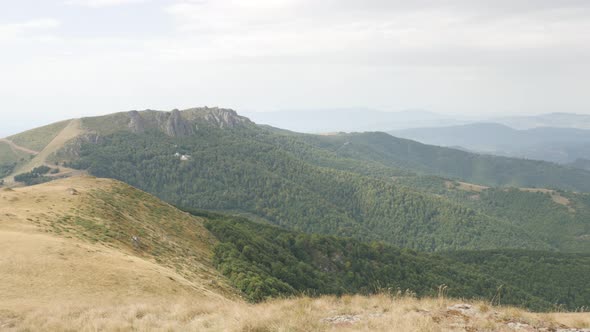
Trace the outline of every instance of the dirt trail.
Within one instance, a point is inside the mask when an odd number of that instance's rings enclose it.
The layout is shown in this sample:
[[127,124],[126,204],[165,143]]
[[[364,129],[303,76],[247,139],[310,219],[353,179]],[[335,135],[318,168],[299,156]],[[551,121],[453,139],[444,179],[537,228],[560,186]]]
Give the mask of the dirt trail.
[[[526,188],[522,187],[517,189],[524,192],[529,192],[534,193],[538,192],[550,194],[552,200],[557,204],[562,205],[567,207],[570,212],[575,212],[575,209],[571,206],[571,202],[568,198],[563,196],[558,192],[554,190],[550,189],[542,188]],[[478,193],[490,188],[490,187],[464,182],[456,181],[445,181],[445,185],[447,189],[457,189],[459,190]],[[505,191],[509,190],[509,188],[504,188]],[[476,195],[471,197],[476,198]]]
[[75,119],[70,121],[66,127],[40,152],[29,162],[15,170],[13,174],[28,172],[32,170],[33,168],[41,166],[45,164],[49,156],[57,151],[64,146],[65,143],[76,137],[80,135],[84,132],[81,127],[81,123],[80,119]]
[[558,192],[554,190],[550,189],[538,188],[518,188],[522,191],[531,192],[538,192],[545,193],[549,194],[554,202],[561,205],[566,206],[570,212],[575,212],[575,209],[571,206],[571,202],[568,198],[563,196]]
[[5,143],[9,145],[13,151],[16,150],[29,154],[35,155],[39,154],[39,151],[35,151],[18,145],[11,141],[5,138],[1,138],[3,139],[0,139],[0,142]]

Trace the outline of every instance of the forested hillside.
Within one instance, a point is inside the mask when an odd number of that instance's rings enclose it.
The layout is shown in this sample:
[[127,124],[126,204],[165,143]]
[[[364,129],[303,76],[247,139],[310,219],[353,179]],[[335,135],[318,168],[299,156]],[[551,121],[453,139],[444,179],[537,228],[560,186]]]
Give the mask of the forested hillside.
[[494,251],[465,251],[446,253],[447,257],[466,264],[476,269],[485,275],[492,276],[506,284],[522,289],[535,296],[539,296],[549,302],[561,307],[566,310],[587,310],[590,299],[590,288],[588,276],[590,275],[590,256],[585,254],[568,254],[533,251],[511,250],[496,250]]
[[367,244],[351,239],[291,232],[249,221],[243,218],[236,218],[197,211],[191,212],[208,219],[205,225],[221,242],[214,248],[214,260],[220,271],[252,301],[259,301],[269,297],[294,294],[336,294],[411,291],[420,296],[436,296],[442,291],[451,297],[476,298],[522,306],[537,310],[545,310],[555,308],[576,309],[590,301],[590,280],[586,277],[590,271],[590,256],[530,251],[506,251],[482,252],[468,251],[447,253],[443,256],[420,253],[405,249],[400,249],[379,243]]
[[[212,108],[203,108],[183,111],[164,112],[150,111],[122,113],[78,120],[82,134],[48,157],[50,165],[69,166],[88,171],[97,176],[119,179],[177,205],[248,215],[289,229],[315,233],[354,237],[360,240],[381,241],[407,248],[430,251],[461,249],[517,248],[547,250],[590,251],[587,217],[590,210],[583,195],[564,192],[560,197],[569,203],[560,205],[539,195],[524,195],[503,189],[489,190],[477,195],[447,188],[443,179],[428,183],[433,178],[419,174],[434,174],[486,184],[525,186],[551,186],[584,189],[588,184],[588,172],[570,169],[547,163],[478,155],[401,140],[383,133],[307,135],[256,125],[231,110]],[[27,136],[34,137],[35,131],[29,131]]]
[[542,127],[525,130],[518,130],[495,123],[476,123],[467,125],[432,128],[417,128],[390,132],[392,135],[418,141],[427,144],[432,144],[442,146],[460,146],[469,150],[498,155],[548,161],[565,164],[573,162],[578,159],[590,158],[590,131],[583,129]]
[[397,178],[396,182],[402,185],[411,187],[421,191],[445,197],[450,200],[490,216],[505,220],[525,230],[536,238],[562,251],[579,252],[590,252],[590,199],[590,195],[586,194],[534,188],[492,188],[430,176],[411,176]]
[[543,161],[528,160],[487,155],[482,155],[454,149],[422,144],[414,141],[393,137],[384,133],[354,133],[328,136],[310,135],[305,136],[307,142],[335,152],[340,156],[382,163],[387,166],[413,170],[418,173],[442,176],[490,186],[536,187],[551,188],[585,192],[590,192],[590,172]]
[[[380,240],[400,246],[428,251],[465,248],[522,248],[553,249],[548,245],[531,236],[518,227],[442,198],[417,192],[396,184],[390,179],[360,175],[354,172],[319,166],[278,146],[269,133],[249,130],[235,130],[229,131],[203,128],[193,135],[176,138],[157,132],[135,134],[122,132],[103,138],[100,144],[83,144],[79,159],[70,166],[87,169],[96,176],[118,179],[157,195],[165,200],[181,206],[232,212],[246,212],[287,228],[309,232],[353,237],[363,240]],[[178,152],[190,156],[189,160],[182,160],[174,155]],[[336,158],[328,161],[335,163],[340,161]],[[294,144],[301,144],[294,136]]]

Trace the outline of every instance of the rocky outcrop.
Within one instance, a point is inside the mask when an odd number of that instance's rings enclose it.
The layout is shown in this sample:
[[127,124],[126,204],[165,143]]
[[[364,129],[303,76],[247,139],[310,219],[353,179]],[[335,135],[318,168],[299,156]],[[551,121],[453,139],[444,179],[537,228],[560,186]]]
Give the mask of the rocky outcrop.
[[146,126],[144,119],[143,119],[138,111],[129,111],[128,115],[130,119],[128,126],[130,130],[134,133],[139,133],[144,131]]
[[240,116],[233,110],[227,109],[211,108],[213,109],[206,109],[203,113],[203,120],[207,123],[215,126],[221,128],[234,128],[251,122],[248,118]]
[[202,107],[203,108],[194,108],[185,110],[181,112],[182,116],[193,124],[197,130],[201,126],[217,127],[223,129],[229,129],[253,124],[248,118],[238,115],[235,111],[230,109]]
[[176,109],[170,112],[164,128],[165,133],[170,136],[175,137],[187,136],[193,133],[193,127],[188,121],[183,118],[181,112]]
[[[150,110],[122,112],[104,116],[91,118],[82,131],[76,136],[68,140],[57,150],[46,157],[46,163],[66,163],[79,157],[82,145],[87,143],[98,144],[107,136],[121,131],[128,131],[134,133],[140,133],[148,131],[160,131],[171,137],[177,137],[190,136],[200,129],[207,128],[231,129],[242,126],[255,125],[248,118],[240,116],[233,110],[227,109],[202,107],[181,111],[177,109],[167,112]],[[191,156],[181,156],[181,160],[188,161]],[[85,121],[82,119],[74,121]]]
[[102,137],[97,133],[89,132],[81,135],[65,143],[63,147],[49,157],[47,161],[54,162],[62,162],[66,160],[71,160],[79,157],[81,146],[86,143],[98,144],[102,141]]
[[194,108],[181,111],[176,109],[169,112],[163,112],[148,110],[142,112],[132,111],[127,113],[129,118],[128,126],[131,131],[136,133],[151,129],[159,130],[170,136],[175,137],[187,136],[204,127],[214,127],[222,129],[230,129],[249,124],[253,124],[248,118],[240,116],[233,110],[229,109],[202,107],[204,108]]

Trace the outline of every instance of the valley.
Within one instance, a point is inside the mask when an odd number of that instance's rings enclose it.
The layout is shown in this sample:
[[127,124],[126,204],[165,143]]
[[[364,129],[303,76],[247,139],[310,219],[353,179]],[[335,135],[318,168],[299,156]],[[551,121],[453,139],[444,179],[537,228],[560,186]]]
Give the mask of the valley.
[[590,98],[590,1],[518,1],[106,0],[4,0],[0,12],[0,292],[0,332],[321,332],[325,331],[394,332],[590,332]]
[[[1,237],[0,277],[3,300],[0,306],[0,326],[7,331],[24,329],[77,330],[99,329],[151,329],[241,330],[255,328],[286,328],[298,331],[313,329],[387,330],[394,326],[412,331],[428,329],[450,328],[459,322],[465,327],[482,328],[486,326],[504,330],[517,323],[532,328],[585,327],[586,316],[563,316],[567,323],[560,323],[561,314],[533,314],[520,309],[498,306],[512,303],[535,309],[550,309],[555,298],[547,301],[527,289],[528,275],[535,273],[541,277],[545,285],[556,291],[558,284],[574,286],[576,282],[584,282],[587,272],[578,269],[589,264],[577,262],[570,267],[565,255],[555,255],[551,264],[565,264],[551,267],[558,279],[527,270],[519,272],[520,278],[503,276],[503,281],[495,279],[495,269],[483,270],[481,264],[470,267],[446,258],[426,255],[375,244],[370,247],[357,241],[290,232],[239,218],[197,211],[187,214],[147,194],[116,181],[85,176],[58,180],[30,187],[5,189],[0,192]],[[501,257],[532,257],[532,253],[496,252]],[[291,299],[269,300],[279,294],[297,296]],[[478,253],[457,253],[463,259]],[[574,256],[579,260],[590,260],[590,256]],[[456,297],[473,298],[459,303]],[[498,288],[502,285],[502,298],[498,299]],[[265,302],[251,306],[245,301]],[[299,297],[303,294],[320,296],[311,298]],[[572,309],[580,306],[571,301]],[[493,257],[482,252],[481,257]],[[505,285],[508,280],[516,286]]]
[[[353,330],[386,330],[387,323],[405,326],[407,320],[427,329],[444,328],[456,323],[451,307],[461,298],[479,310],[475,317],[461,318],[466,327],[495,326],[498,330],[509,329],[508,323],[550,328],[584,326],[583,319],[563,324],[540,314],[525,313],[524,309],[546,312],[583,309],[590,300],[587,277],[590,264],[590,195],[584,192],[584,178],[577,178],[578,172],[550,164],[491,157],[477,161],[487,168],[483,173],[468,162],[458,169],[469,177],[449,177],[443,165],[480,157],[398,139],[382,133],[319,135],[302,134],[257,125],[231,110],[203,108],[168,112],[146,111],[72,120],[13,136],[9,141],[21,143],[0,161],[5,166],[15,162],[15,153],[34,148],[40,152],[18,160],[0,190],[1,277],[5,286],[0,291],[5,300],[0,309],[0,326],[61,329],[67,315],[79,314],[62,327],[80,329],[86,318],[105,328],[124,325],[142,329],[190,328],[239,330],[257,326],[289,327],[295,330],[345,328]],[[302,317],[317,317],[310,321],[286,320],[286,308],[302,306]],[[422,316],[390,307],[418,306],[429,313]],[[495,167],[512,169],[509,183],[496,175]],[[487,311],[519,313],[506,319],[488,315]],[[555,179],[558,188],[532,187]],[[238,318],[230,322],[220,320],[224,313]],[[572,177],[580,191],[569,191]],[[382,314],[364,309],[370,303]],[[334,305],[342,309],[342,315],[334,314]],[[256,321],[246,317],[259,311]],[[343,303],[355,304],[345,311]],[[27,179],[29,186],[15,180]],[[63,309],[53,311],[58,302]]]

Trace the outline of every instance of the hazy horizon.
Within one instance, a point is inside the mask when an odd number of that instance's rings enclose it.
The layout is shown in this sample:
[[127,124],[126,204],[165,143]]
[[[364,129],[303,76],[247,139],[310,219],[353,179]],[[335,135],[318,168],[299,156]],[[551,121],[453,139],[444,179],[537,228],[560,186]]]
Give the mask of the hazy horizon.
[[2,5],[0,13],[0,57],[2,114],[9,117],[0,126],[0,136],[63,119],[142,109],[172,110],[206,105],[231,108],[243,113],[258,111],[365,108],[386,111],[423,110],[453,117],[485,118],[558,112],[590,114],[587,92],[590,79],[590,2],[576,0],[566,1],[532,0],[480,2],[460,0],[442,2],[429,0],[411,2],[374,0],[366,1],[255,0],[246,2],[226,0],[59,0],[47,1],[23,0]]
[[[383,131],[387,132],[402,129],[406,129],[453,126],[480,123],[495,123],[510,127],[504,120],[552,115],[560,114],[575,115],[585,115],[576,113],[559,112],[536,114],[502,114],[486,116],[485,114],[477,115],[447,114],[418,109],[396,110],[391,111],[359,107],[359,108],[350,107],[348,108],[320,108],[298,109],[281,109],[269,111],[244,111],[234,109],[240,116],[244,116],[258,124],[269,125],[279,128],[308,133],[315,133],[345,131]],[[62,114],[47,114],[48,118],[42,117],[20,121],[12,121],[0,123],[0,139],[28,130],[57,122],[78,118],[99,116],[122,112],[152,110],[167,112],[174,109],[148,109],[133,109],[110,112],[89,113],[85,112],[69,117],[55,117]],[[388,118],[398,120],[402,119],[402,123],[396,126],[384,121]],[[222,106],[213,106],[199,105],[195,107],[225,108]],[[342,115],[339,119],[335,119],[333,115]],[[310,123],[310,117],[315,119],[315,123]],[[518,127],[512,126],[513,129],[523,129]],[[180,108],[181,111],[189,108]],[[576,127],[568,125],[563,127]]]

